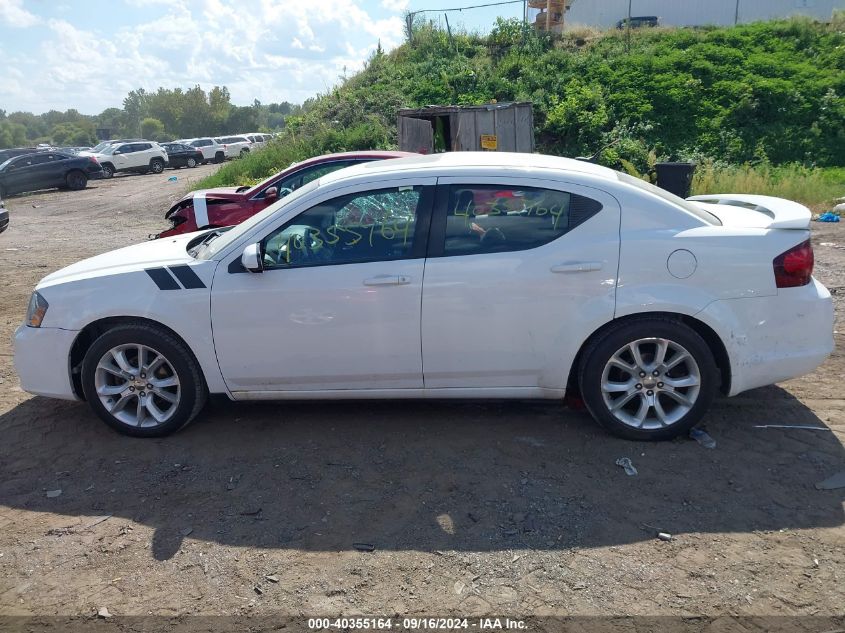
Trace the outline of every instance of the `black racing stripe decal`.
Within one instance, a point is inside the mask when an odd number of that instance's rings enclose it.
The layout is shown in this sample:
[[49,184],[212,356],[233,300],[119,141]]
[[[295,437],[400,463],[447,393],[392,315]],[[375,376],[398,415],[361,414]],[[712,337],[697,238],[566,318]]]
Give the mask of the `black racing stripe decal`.
[[169,266],[169,269],[186,289],[191,289],[206,288],[206,286],[203,282],[188,265]]
[[160,267],[158,268],[145,269],[145,271],[161,290],[180,290],[181,288],[176,281],[166,269]]

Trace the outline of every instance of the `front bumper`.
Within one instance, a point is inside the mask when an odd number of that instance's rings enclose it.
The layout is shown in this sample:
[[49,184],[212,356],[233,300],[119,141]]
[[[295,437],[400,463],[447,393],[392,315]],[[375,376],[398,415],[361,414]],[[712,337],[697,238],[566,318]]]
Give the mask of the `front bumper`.
[[72,386],[70,366],[70,351],[78,332],[56,328],[36,328],[22,325],[15,331],[14,342],[14,365],[19,377],[22,389],[35,395],[68,400],[79,400]]
[[0,208],[0,233],[4,232],[8,228],[9,222],[9,215],[7,210]]
[[810,373],[825,361],[834,349],[833,327],[834,323],[834,310],[830,292],[815,279],[803,287],[780,289],[775,296],[714,301],[695,316],[712,326],[724,342],[730,360],[731,376],[730,396],[747,390],[768,385]]

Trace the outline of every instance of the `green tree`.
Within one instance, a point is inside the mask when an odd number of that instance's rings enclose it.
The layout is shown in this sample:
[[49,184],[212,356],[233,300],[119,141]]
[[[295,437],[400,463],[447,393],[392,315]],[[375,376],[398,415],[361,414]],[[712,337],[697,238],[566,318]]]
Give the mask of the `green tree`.
[[147,117],[142,120],[140,127],[142,138],[155,141],[160,140],[165,140],[165,125],[159,120],[152,117]]

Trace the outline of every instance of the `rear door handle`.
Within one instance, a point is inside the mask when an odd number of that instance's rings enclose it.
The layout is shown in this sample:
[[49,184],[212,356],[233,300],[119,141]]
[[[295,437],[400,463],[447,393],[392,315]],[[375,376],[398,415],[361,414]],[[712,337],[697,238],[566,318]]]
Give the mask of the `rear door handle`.
[[364,280],[364,285],[369,286],[403,285],[409,284],[411,280],[410,276],[400,275],[378,275]]
[[554,273],[574,273],[596,271],[601,270],[603,266],[603,262],[571,262],[552,266],[550,270]]

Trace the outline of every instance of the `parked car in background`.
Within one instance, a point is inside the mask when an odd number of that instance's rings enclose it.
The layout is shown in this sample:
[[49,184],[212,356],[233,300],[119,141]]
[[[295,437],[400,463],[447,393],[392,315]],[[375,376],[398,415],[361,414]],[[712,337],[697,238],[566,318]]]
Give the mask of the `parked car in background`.
[[91,147],[75,146],[61,146],[55,148],[55,150],[63,153],[76,155],[82,152],[89,152],[93,149]]
[[102,166],[104,178],[110,178],[117,172],[161,173],[167,164],[167,154],[161,146],[151,141],[144,140],[137,142],[120,142],[109,145],[99,151],[81,152],[80,155],[93,156]]
[[[655,27],[659,26],[659,16],[632,16],[630,19],[631,28]],[[618,21],[616,25],[617,29],[622,29],[627,28],[628,20],[629,19],[625,18]]]
[[11,158],[27,154],[36,153],[42,151],[37,148],[31,147],[26,148],[14,148],[4,149],[0,150],[0,164]]
[[88,259],[46,276],[35,288],[24,323],[16,330],[14,362],[23,390],[52,398],[83,399],[112,429],[139,437],[159,436],[179,430],[200,412],[209,394],[225,394],[234,400],[313,399],[501,398],[562,400],[568,392],[579,393],[593,417],[613,434],[633,440],[662,440],[685,435],[704,416],[718,391],[730,396],[814,371],[833,351],[834,308],[829,290],[812,277],[811,211],[795,202],[766,196],[724,194],[687,201],[634,177],[592,164],[551,156],[497,152],[454,152],[352,166],[315,180],[237,227],[139,244]]
[[87,185],[88,180],[103,177],[103,169],[93,156],[77,156],[49,151],[28,154],[9,159],[0,165],[0,198],[10,194],[19,193],[57,187],[75,190],[84,189]]
[[2,199],[2,196],[0,196],[0,233],[2,233],[8,228],[9,224],[9,215],[8,211],[5,207],[5,204]]
[[254,149],[258,149],[263,147],[273,138],[270,134],[258,133],[251,133],[247,134],[242,135],[251,141]]
[[204,162],[203,154],[198,148],[180,143],[166,143],[162,145],[168,157],[168,166],[174,168],[188,167],[193,168]]
[[225,137],[219,137],[214,139],[223,147],[226,158],[237,158],[248,154],[252,146],[252,142],[247,138],[243,136],[227,136]]
[[365,151],[333,154],[320,156],[295,164],[254,186],[224,187],[193,192],[188,194],[170,208],[165,215],[172,227],[155,237],[165,237],[195,231],[202,228],[228,226],[242,222],[292,191],[326,174],[361,163],[416,155],[397,151]]
[[226,157],[225,149],[216,139],[209,137],[204,137],[193,139],[184,139],[176,141],[177,142],[195,147],[201,151],[203,155],[204,163],[212,162],[216,163],[220,163],[224,161]]

